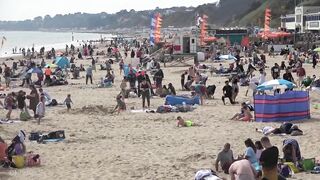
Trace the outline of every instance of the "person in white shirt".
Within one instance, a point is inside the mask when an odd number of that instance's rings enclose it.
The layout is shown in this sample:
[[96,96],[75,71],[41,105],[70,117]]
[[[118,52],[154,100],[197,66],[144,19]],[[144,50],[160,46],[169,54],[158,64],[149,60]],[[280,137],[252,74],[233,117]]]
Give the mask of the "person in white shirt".
[[266,74],[263,69],[260,69],[259,72],[260,72],[259,79],[259,85],[263,84],[266,80]]
[[40,95],[43,95],[45,99],[45,100],[44,104],[47,105],[49,105],[52,101],[51,96],[45,91],[41,88],[39,88]]

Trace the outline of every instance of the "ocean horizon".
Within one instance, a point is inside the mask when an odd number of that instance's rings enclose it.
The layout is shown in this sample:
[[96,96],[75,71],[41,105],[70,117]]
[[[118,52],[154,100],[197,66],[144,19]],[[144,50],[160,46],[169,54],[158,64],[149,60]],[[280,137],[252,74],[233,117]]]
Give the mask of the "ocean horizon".
[[[13,49],[16,49],[16,52],[19,53],[19,49],[25,48],[26,49],[34,47],[38,53],[41,47],[45,47],[45,52],[52,48],[59,49],[64,49],[67,43],[68,47],[72,44],[77,47],[83,44],[87,41],[92,40],[99,40],[102,38],[110,39],[113,36],[110,34],[94,33],[78,32],[60,32],[38,31],[0,31],[0,57],[8,57],[17,55],[21,54],[13,54]],[[2,41],[3,41],[3,45],[1,47]],[[5,39],[3,40],[3,36]]]

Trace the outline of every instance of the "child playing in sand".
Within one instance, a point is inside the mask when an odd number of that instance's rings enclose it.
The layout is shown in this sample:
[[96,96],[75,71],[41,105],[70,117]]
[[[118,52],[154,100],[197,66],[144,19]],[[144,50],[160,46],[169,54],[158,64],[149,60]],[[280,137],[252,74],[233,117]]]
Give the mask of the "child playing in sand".
[[68,94],[66,99],[64,101],[64,105],[65,103],[67,107],[67,111],[69,112],[71,108],[71,102],[73,104],[72,100],[71,99],[71,94]]
[[190,120],[186,120],[186,121],[180,116],[178,116],[177,119],[177,127],[186,127],[197,126],[201,126],[198,124],[194,123]]
[[38,125],[40,124],[41,118],[43,118],[45,114],[45,97],[43,96],[40,97],[40,102],[37,104],[36,109],[36,114],[38,118]]
[[124,99],[122,93],[119,93],[116,98],[117,104],[113,112],[115,112],[117,110],[119,114],[120,112],[121,111],[125,111],[126,109],[126,105],[124,101]]

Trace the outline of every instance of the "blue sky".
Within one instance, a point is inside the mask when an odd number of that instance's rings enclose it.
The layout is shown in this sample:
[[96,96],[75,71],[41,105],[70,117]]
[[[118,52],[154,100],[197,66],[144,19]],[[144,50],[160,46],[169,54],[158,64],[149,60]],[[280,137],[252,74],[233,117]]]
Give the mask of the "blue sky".
[[164,8],[175,6],[195,6],[206,3],[213,3],[219,0],[0,0],[0,20],[19,20],[32,19],[37,16],[44,16],[48,14],[52,16],[56,14],[65,14],[79,12],[96,13],[103,12],[114,13],[124,9],[130,10],[131,9],[140,10],[153,9],[157,7]]

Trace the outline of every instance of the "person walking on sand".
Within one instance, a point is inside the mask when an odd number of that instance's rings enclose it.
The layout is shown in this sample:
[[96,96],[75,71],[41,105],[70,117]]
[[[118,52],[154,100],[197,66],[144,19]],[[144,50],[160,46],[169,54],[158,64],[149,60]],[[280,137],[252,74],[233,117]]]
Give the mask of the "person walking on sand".
[[122,58],[119,63],[120,74],[121,76],[123,69],[124,71],[124,62]]
[[10,67],[9,67],[5,64],[4,63],[5,68],[4,69],[4,75],[6,87],[7,88],[11,87],[10,86],[11,78],[11,73],[12,75],[11,71]]
[[39,125],[42,118],[44,117],[45,113],[45,99],[44,95],[41,95],[40,100],[40,101],[37,106],[36,109],[36,113],[38,120],[38,125]]
[[7,97],[5,99],[5,107],[8,111],[8,113],[6,115],[6,119],[7,121],[11,119],[11,115],[14,103],[14,98],[12,93],[9,93]]
[[67,107],[67,111],[69,112],[71,108],[71,102],[73,105],[73,101],[71,99],[71,94],[68,94],[66,99],[64,101],[64,105],[65,103]]
[[29,109],[31,109],[34,113],[34,118],[37,118],[36,111],[37,104],[39,103],[39,95],[37,90],[34,85],[31,85],[30,87],[31,91],[29,95],[28,94],[27,99],[29,99]]
[[93,70],[91,64],[86,70],[86,84],[88,84],[88,79],[90,79],[91,84],[93,84],[92,77],[93,74],[92,71]]
[[51,78],[52,72],[50,68],[50,66],[48,66],[45,70],[45,80],[44,84],[45,84],[49,85],[51,82]]

